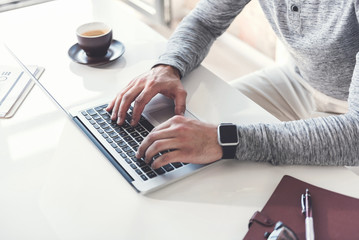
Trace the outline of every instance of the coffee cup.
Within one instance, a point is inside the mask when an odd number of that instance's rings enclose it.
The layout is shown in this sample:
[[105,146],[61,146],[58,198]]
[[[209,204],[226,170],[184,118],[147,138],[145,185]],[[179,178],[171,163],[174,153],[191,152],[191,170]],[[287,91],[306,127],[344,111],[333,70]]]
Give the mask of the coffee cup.
[[104,57],[107,53],[112,41],[112,29],[104,23],[100,22],[93,22],[87,23],[82,25],[77,28],[76,33],[79,45],[81,49],[83,49],[88,57]]

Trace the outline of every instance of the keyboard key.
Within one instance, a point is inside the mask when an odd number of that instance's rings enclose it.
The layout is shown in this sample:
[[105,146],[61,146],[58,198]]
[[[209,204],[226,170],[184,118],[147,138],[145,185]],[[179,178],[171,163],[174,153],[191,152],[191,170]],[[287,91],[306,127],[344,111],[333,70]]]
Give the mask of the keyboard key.
[[110,119],[110,115],[103,115],[102,117],[106,120]]
[[149,132],[146,131],[144,132],[139,133],[144,137],[148,136]]
[[127,128],[126,127],[126,131],[129,133],[131,133],[135,132],[135,128],[131,127]]
[[98,113],[101,115],[109,115],[109,114],[106,110],[102,109],[97,111],[99,112]]
[[141,143],[143,140],[143,138],[139,136],[140,137],[136,137],[135,140],[139,143]]
[[96,111],[100,111],[107,107],[108,105],[109,104],[106,104],[99,106],[95,108]]
[[109,134],[109,133],[113,132],[112,128],[107,128],[106,127],[105,132]]
[[90,109],[86,111],[88,114],[92,116],[96,114],[96,111],[94,109]]
[[112,138],[116,138],[118,136],[116,132],[112,132],[108,134],[110,135],[109,136]]
[[154,169],[154,171],[159,175],[161,175],[165,173],[165,170],[161,167],[162,168]]
[[[102,109],[101,110],[97,110],[97,112],[101,115],[105,115],[109,114],[106,110]],[[95,110],[96,110],[96,109],[95,108]]]
[[152,124],[147,120],[143,118],[140,122],[141,125],[150,132],[154,128]]
[[149,178],[153,178],[157,176],[155,172],[151,171],[149,172],[146,173],[146,174]]
[[141,168],[143,172],[148,172],[153,170],[148,166],[147,165]]
[[129,134],[134,138],[140,136],[138,132],[135,131],[131,133]]
[[125,158],[125,160],[128,164],[132,164],[132,162],[129,158]]
[[98,120],[102,118],[97,114],[96,114],[91,117],[95,120]]
[[121,149],[125,152],[133,151],[132,150],[132,148],[128,147],[130,146],[126,146]]
[[171,164],[168,164],[162,167],[168,172],[173,171],[171,170],[175,170],[174,169]]
[[128,154],[127,155],[130,157],[134,157],[135,156],[135,152],[131,151],[126,153]]
[[131,137],[127,135],[128,136],[124,136],[123,139],[127,142],[132,141],[132,138]]
[[143,160],[139,159],[137,159],[135,158],[134,162],[138,165],[136,166],[142,167],[146,166],[146,164]]
[[104,129],[109,128],[109,125],[105,122],[104,122],[100,124],[100,127]]
[[149,179],[144,175],[141,175],[141,178],[145,181]]
[[180,162],[176,162],[174,163],[171,164],[176,168],[179,168],[183,166],[184,165]]
[[108,138],[108,135],[105,133],[104,133],[101,135],[105,138]]
[[102,118],[98,119],[95,121],[99,124],[101,124],[105,122]]
[[138,125],[134,128],[139,132],[142,132],[146,130],[140,125]]
[[128,136],[128,134],[127,133],[123,131],[124,132],[119,132],[118,134],[122,137],[124,138]]
[[128,145],[132,146],[130,147],[138,146],[138,144],[134,141],[130,141],[129,140]]
[[122,126],[122,128],[127,129],[127,128],[131,128],[132,127],[129,123],[125,122]]

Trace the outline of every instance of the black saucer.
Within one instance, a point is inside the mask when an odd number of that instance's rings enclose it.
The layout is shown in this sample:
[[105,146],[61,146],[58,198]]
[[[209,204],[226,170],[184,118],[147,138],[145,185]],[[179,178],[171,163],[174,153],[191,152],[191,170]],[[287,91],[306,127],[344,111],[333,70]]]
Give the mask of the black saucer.
[[72,46],[68,51],[68,54],[73,61],[82,64],[92,66],[97,66],[106,64],[111,62],[117,59],[122,56],[125,51],[125,49],[124,45],[120,42],[116,40],[112,40],[112,42],[106,55],[102,57],[88,57],[86,54],[80,47],[77,43]]

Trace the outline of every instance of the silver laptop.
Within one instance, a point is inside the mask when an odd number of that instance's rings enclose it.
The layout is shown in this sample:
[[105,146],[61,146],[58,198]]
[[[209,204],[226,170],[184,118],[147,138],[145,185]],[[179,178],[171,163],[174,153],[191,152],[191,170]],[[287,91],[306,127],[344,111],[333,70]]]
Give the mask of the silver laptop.
[[[111,121],[110,114],[105,109],[108,105],[104,103],[84,108],[82,107],[75,108],[68,111],[63,107],[8,47],[7,49],[21,68],[55,104],[60,109],[87,135],[113,165],[134,188],[137,192],[146,193],[157,189],[193,173],[204,167],[205,165],[188,164],[179,162],[168,164],[158,169],[153,169],[141,159],[135,158],[135,152],[142,141],[154,127],[174,115],[174,107],[172,101],[161,95],[157,95],[146,107],[143,113],[138,125],[134,127],[130,126],[132,108],[128,111],[126,122],[121,126]],[[195,118],[187,109],[185,116]],[[155,156],[156,157],[166,152],[162,152]]]

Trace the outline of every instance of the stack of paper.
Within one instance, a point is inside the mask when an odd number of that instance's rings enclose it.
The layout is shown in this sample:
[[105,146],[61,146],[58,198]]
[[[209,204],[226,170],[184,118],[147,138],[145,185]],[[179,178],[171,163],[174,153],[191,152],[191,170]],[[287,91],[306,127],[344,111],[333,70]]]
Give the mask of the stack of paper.
[[[27,95],[33,87],[34,83],[25,73],[17,68],[9,66],[0,66],[0,118],[8,118],[12,117]],[[30,66],[29,69],[33,74],[37,78],[39,78],[44,70],[45,69],[37,66]]]

